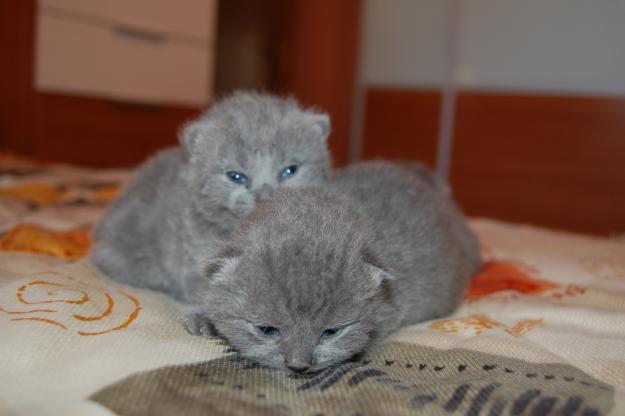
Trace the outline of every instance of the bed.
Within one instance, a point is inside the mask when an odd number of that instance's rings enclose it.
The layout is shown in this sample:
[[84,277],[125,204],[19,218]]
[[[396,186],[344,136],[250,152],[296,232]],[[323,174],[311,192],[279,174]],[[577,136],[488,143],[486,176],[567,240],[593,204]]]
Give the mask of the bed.
[[470,221],[481,242],[485,268],[473,278],[462,305],[452,316],[401,329],[365,357],[311,376],[295,375],[269,370],[241,359],[220,340],[191,336],[179,325],[178,304],[162,294],[120,285],[105,276],[87,261],[92,228],[132,171],[124,170],[97,170],[38,162],[0,152],[0,415],[204,415],[208,414],[347,415],[411,414],[518,415],[625,415],[625,240],[598,238],[479,218]]

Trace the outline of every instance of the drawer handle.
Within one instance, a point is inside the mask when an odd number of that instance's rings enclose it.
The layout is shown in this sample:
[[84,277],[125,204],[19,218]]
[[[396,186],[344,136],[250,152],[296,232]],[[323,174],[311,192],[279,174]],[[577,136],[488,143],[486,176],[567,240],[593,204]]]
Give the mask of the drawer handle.
[[137,101],[131,100],[116,99],[112,99],[109,101],[113,107],[120,110],[125,110],[147,112],[157,112],[163,110],[163,105],[156,103],[142,103]]
[[165,37],[158,33],[147,31],[140,29],[133,28],[125,26],[113,26],[113,32],[120,36],[130,38],[141,41],[150,43],[159,44],[165,42]]

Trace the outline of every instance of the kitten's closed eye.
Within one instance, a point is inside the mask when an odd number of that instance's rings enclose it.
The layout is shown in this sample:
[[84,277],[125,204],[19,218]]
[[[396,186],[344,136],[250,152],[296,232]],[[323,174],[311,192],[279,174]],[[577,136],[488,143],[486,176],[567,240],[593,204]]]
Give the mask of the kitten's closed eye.
[[298,165],[291,165],[281,170],[280,175],[280,179],[284,180],[294,176],[298,169]]
[[279,329],[275,327],[271,326],[261,325],[257,325],[256,327],[258,331],[264,335],[269,336],[274,336],[279,335]]
[[344,326],[326,328],[321,334],[321,338],[330,338],[340,333],[344,330],[349,327],[353,324],[353,323],[354,322],[343,325]]
[[324,330],[322,334],[322,336],[326,337],[330,337],[335,335],[341,330],[338,328],[329,328],[325,330]]
[[227,173],[226,171],[226,176],[233,182],[238,184],[243,185],[247,183],[248,179],[246,175],[240,172],[234,171],[228,171]]

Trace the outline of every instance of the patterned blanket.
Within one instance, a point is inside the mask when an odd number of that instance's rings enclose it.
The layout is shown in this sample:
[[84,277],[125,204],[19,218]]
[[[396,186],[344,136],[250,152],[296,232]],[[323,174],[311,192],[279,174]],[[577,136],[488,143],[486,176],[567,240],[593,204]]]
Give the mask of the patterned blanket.
[[92,170],[36,163],[0,153],[0,415],[230,415],[243,414],[314,415],[625,415],[625,243],[476,218],[470,222],[480,239],[486,264],[482,272],[475,276],[462,307],[451,316],[402,329],[364,357],[308,377],[266,369],[238,357],[220,340],[190,336],[177,324],[179,305],[164,295],[118,284],[100,273],[86,258],[90,243],[90,231],[130,172]]

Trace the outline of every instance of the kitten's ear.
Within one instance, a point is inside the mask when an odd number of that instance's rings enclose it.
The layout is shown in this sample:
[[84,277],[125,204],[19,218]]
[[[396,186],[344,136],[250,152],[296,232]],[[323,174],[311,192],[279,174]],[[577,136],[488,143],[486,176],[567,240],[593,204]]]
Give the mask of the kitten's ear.
[[241,249],[230,247],[222,251],[216,260],[208,262],[203,271],[203,277],[212,282],[224,282],[229,271],[236,266],[242,253]]
[[393,298],[393,294],[392,281],[396,279],[370,250],[364,247],[361,254],[368,273],[374,285],[375,294],[380,296],[387,302],[391,302]]
[[226,248],[216,258],[206,262],[201,271],[192,273],[183,277],[183,284],[184,290],[187,300],[193,303],[202,304],[206,293],[210,292],[212,284],[225,281],[229,272],[236,266],[243,251],[232,248]]
[[180,130],[178,136],[184,150],[187,155],[195,154],[201,142],[207,140],[209,132],[214,126],[212,121],[205,119],[199,119],[201,120],[192,121],[185,124]]
[[328,115],[324,113],[307,112],[305,122],[310,126],[313,132],[314,137],[324,141],[326,141],[329,135],[331,127],[330,119]]

